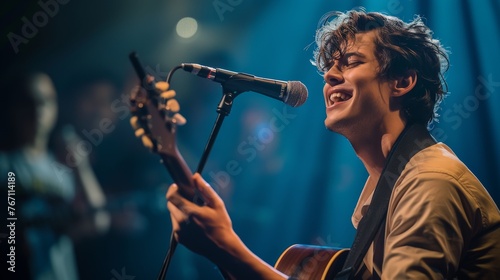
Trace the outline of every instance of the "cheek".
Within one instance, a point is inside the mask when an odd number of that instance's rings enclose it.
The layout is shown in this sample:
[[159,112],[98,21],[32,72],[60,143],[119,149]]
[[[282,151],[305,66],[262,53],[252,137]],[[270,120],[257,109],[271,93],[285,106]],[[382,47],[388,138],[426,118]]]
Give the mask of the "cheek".
[[377,111],[388,104],[388,96],[383,92],[385,92],[381,84],[376,80],[372,79],[362,78],[363,79],[358,79],[354,85],[356,95],[355,97],[359,104],[358,105],[364,108],[363,111]]
[[324,83],[323,89],[323,93],[325,94],[327,90],[331,87],[328,83]]
[[344,77],[345,81],[353,86],[362,89],[364,88],[373,86],[377,81],[376,76],[375,78],[371,72],[365,71],[360,70],[358,71],[354,71],[344,75]]

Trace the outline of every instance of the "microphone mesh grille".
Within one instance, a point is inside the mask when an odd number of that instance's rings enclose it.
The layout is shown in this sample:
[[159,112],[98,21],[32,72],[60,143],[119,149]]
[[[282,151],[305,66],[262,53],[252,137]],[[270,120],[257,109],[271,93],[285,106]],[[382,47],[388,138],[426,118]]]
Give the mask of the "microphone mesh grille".
[[287,97],[285,101],[285,103],[293,107],[297,107],[302,105],[303,104],[304,104],[308,97],[308,91],[306,87],[302,82],[296,81],[291,81],[287,83]]

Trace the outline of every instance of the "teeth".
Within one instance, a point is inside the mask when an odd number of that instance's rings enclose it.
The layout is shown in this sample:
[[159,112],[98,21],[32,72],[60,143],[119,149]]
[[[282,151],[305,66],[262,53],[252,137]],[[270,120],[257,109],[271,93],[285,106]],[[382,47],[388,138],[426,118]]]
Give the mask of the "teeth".
[[337,96],[337,94],[333,93],[335,94],[330,95],[330,99],[329,97],[330,101],[335,102],[335,100]]
[[337,102],[348,100],[350,97],[350,96],[343,93],[334,93],[330,95],[329,100],[334,103]]

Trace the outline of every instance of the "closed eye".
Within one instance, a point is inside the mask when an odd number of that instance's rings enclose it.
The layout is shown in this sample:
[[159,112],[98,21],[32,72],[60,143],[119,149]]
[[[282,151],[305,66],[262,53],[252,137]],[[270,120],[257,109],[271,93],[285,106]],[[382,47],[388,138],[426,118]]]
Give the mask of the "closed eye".
[[351,68],[361,64],[364,63],[364,59],[367,57],[363,54],[358,52],[349,52],[351,53],[346,53],[341,61],[343,62],[342,65],[343,63],[342,67],[344,67]]
[[342,65],[343,68],[352,68],[357,66],[365,62],[361,61],[350,61]]

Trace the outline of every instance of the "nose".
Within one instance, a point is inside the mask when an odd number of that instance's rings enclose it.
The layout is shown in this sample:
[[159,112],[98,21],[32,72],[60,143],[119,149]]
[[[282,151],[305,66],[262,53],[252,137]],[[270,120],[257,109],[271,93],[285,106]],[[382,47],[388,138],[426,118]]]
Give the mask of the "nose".
[[327,83],[331,86],[334,86],[343,82],[343,77],[342,73],[335,64],[324,74],[324,79],[326,83]]

